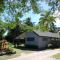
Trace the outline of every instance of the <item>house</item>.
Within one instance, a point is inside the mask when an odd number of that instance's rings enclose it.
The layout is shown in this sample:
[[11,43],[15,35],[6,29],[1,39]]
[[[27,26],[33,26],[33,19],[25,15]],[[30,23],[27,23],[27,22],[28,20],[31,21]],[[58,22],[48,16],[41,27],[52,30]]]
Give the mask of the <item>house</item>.
[[[33,46],[37,46],[39,48],[44,48],[48,47],[48,43],[49,44],[53,41],[59,41],[60,39],[60,37],[58,33],[45,32],[43,32],[39,30],[35,30],[31,32],[26,32],[15,38],[15,40],[20,40],[18,39],[26,41],[23,43],[26,45]],[[58,43],[58,45],[59,45],[59,44]]]

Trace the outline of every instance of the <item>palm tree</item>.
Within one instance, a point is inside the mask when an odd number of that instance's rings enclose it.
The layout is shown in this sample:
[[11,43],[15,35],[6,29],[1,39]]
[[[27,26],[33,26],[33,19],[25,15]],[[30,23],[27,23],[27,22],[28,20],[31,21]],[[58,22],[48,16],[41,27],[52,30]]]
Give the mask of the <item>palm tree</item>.
[[55,17],[53,17],[51,11],[46,11],[43,15],[42,13],[42,17],[40,19],[39,23],[41,30],[46,31],[51,31],[51,33],[53,29],[53,33],[55,31],[55,27],[54,23],[55,21]]

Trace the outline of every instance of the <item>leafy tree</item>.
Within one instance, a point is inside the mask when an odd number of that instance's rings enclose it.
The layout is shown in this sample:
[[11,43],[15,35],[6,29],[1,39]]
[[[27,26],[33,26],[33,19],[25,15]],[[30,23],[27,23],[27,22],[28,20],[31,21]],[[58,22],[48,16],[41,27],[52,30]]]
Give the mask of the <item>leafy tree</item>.
[[[10,1],[11,0],[5,2],[8,4],[5,4],[6,8],[4,9],[8,10],[8,14],[11,14],[12,18],[12,20],[16,21],[16,24],[20,24],[19,23],[20,20],[19,20],[23,15],[25,13],[31,10],[32,9],[34,13],[39,13],[40,11],[38,7],[37,0],[16,0],[18,1],[14,0]],[[40,0],[38,0],[38,1],[39,1]]]
[[23,25],[23,27],[24,27],[22,31],[25,32],[29,32],[33,31],[33,27],[27,25]]
[[[40,13],[41,10],[41,8],[39,8],[39,4],[37,3],[42,0],[0,0],[0,2],[1,4],[0,4],[0,12],[2,12],[3,11],[3,13],[7,11],[7,13],[11,17],[11,19],[8,19],[6,20],[5,18],[5,22],[2,22],[2,21],[0,22],[1,24],[0,24],[0,29],[2,27],[2,31],[5,31],[6,30],[6,28],[10,28],[11,30],[14,30],[14,29],[19,29],[21,32],[24,32],[24,31],[29,31],[29,30],[31,31],[32,30],[35,28],[33,27],[33,23],[31,22],[30,18],[27,18],[25,24],[21,24],[20,18],[23,16],[24,13],[28,12],[28,11],[33,10],[34,13],[37,13],[37,14]],[[55,29],[53,27],[51,28],[51,26],[54,26],[55,28],[54,23],[53,23],[55,20],[54,19],[56,18],[52,16],[50,13],[50,11],[43,14],[43,16],[40,18],[40,22],[39,23],[40,26],[38,26],[37,28],[41,29],[40,28],[43,29],[45,31],[47,30],[47,31],[51,31],[52,29]],[[59,5],[60,5],[59,3],[60,3],[60,0],[43,0],[43,1],[47,2],[49,6],[51,6],[51,10],[54,10],[58,8],[59,9]],[[7,20],[9,20],[7,21]],[[25,27],[27,27],[25,28]],[[51,30],[50,29],[51,29]],[[2,34],[2,33],[1,33]]]
[[[7,11],[7,14],[11,17],[11,19],[8,19],[8,21],[5,19],[5,26],[4,26],[6,29],[8,27],[12,29],[14,29],[17,25],[22,25],[20,24],[20,18],[23,16],[23,14],[29,11],[32,9],[34,13],[39,13],[40,11],[38,7],[38,3],[37,3],[39,0],[37,1],[37,0],[1,0],[0,2],[1,2],[1,4],[0,7],[2,8],[0,10],[3,9],[2,11],[4,10],[6,12]],[[4,9],[3,8],[4,7]],[[6,22],[8,22],[6,23]],[[33,25],[31,24],[31,25]],[[4,13],[4,12],[3,12]],[[9,21],[9,22],[8,21]]]
[[42,0],[44,1],[48,3],[48,4],[51,8],[51,10],[55,11],[56,9],[60,10],[60,0]]
[[40,29],[42,29],[44,31],[48,31],[52,30],[55,31],[55,27],[54,23],[55,21],[55,17],[53,17],[51,11],[46,11],[43,15],[42,13],[42,17],[40,19],[39,26],[40,24]]
[[5,9],[6,10],[8,10],[8,15],[9,13],[10,12],[13,17],[13,19],[16,14],[20,16],[18,17],[22,17],[23,13],[27,12],[31,10],[33,10],[34,13],[39,13],[40,12],[40,8],[38,8],[38,3],[36,3],[40,0],[8,0],[3,2],[6,2],[4,3]]
[[28,17],[25,21],[24,23],[29,26],[33,26],[33,23],[31,22],[31,18]]
[[24,19],[22,26],[21,24],[21,28],[23,32],[32,31],[34,29],[34,25],[32,21],[31,23],[31,18],[29,16],[28,19],[27,17],[25,21]]
[[4,25],[4,23],[1,19],[0,21],[0,41],[2,38],[2,36],[5,30]]
[[56,25],[55,27],[54,23],[51,23],[49,30],[51,32],[57,32]]
[[0,0],[0,11],[1,13],[4,9],[4,0]]
[[[5,0],[3,2],[5,7],[4,11],[7,11],[7,13],[9,16],[11,16],[11,19],[8,19],[8,21],[5,19],[5,22],[7,22],[5,25],[5,28],[6,28],[8,27],[12,29],[14,29],[15,27],[19,25],[21,27],[20,25],[22,24],[20,23],[20,18],[23,16],[23,14],[29,11],[32,9],[34,13],[39,13],[40,11],[38,7],[38,3],[37,2],[40,0],[37,1],[37,0]],[[32,26],[33,24],[31,22],[29,23]],[[8,21],[10,21],[8,22]],[[3,6],[2,6],[3,7]],[[22,29],[22,28],[21,29]]]

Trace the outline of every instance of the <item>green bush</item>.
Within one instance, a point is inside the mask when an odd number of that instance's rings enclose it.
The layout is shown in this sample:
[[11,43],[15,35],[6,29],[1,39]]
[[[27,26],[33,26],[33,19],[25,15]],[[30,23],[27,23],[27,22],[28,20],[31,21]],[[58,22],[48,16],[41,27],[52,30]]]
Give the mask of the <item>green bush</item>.
[[12,49],[7,49],[6,52],[6,54],[10,55],[13,54],[17,54],[15,53],[17,52]]
[[15,52],[13,48],[14,46],[10,43],[6,44],[9,46],[5,49],[3,50],[1,50],[2,49],[1,45],[2,47],[2,41],[0,41],[0,53],[0,57],[2,55],[9,54],[7,55],[16,54],[16,50]]
[[14,48],[13,44],[9,43],[8,45],[8,49],[6,50],[6,54],[16,54],[16,51],[14,51],[13,46]]

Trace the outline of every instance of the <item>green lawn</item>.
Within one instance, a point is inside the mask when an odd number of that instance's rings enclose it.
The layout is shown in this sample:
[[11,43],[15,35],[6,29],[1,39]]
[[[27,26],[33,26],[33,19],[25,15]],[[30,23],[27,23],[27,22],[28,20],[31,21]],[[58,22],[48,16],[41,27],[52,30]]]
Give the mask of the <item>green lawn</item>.
[[60,59],[60,53],[53,55],[54,58],[59,59]]
[[[19,52],[21,51],[17,49],[13,49],[17,52],[15,53],[17,54],[7,55],[0,56],[0,60],[6,60],[12,58],[19,56],[21,52]],[[19,53],[19,54],[18,55],[18,53]]]

